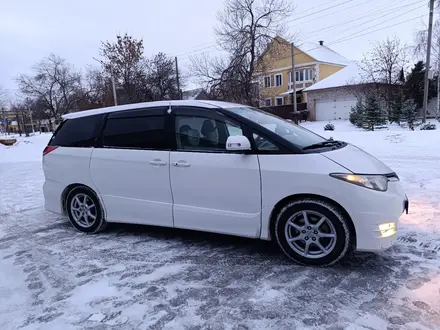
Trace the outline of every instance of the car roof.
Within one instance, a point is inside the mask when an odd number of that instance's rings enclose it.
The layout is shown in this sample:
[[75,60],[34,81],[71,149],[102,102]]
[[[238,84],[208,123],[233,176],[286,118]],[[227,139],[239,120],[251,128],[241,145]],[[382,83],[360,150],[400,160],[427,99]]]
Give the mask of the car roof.
[[95,115],[120,111],[139,109],[146,109],[155,107],[166,106],[188,106],[210,108],[224,108],[243,107],[246,105],[227,102],[220,101],[200,100],[173,100],[169,101],[161,101],[151,102],[137,103],[115,106],[83,111],[73,112],[62,116],[63,119],[72,119]]

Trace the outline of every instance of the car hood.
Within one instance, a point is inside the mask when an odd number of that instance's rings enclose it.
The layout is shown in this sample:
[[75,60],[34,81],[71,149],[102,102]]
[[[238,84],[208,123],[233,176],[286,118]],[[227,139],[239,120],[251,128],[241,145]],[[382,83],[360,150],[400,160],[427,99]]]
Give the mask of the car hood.
[[351,144],[347,144],[345,147],[320,154],[346,168],[354,173],[361,174],[388,174],[394,172],[389,167],[379,160],[363,150]]

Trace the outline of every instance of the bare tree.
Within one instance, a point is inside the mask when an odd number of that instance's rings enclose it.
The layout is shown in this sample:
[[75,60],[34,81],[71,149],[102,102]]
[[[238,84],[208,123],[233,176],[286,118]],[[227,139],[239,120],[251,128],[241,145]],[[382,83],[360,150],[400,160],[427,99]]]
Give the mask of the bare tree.
[[7,94],[6,89],[2,88],[4,87],[0,85],[0,109],[3,108],[6,104]]
[[102,63],[104,71],[109,75],[113,74],[115,78],[117,87],[118,99],[120,104],[145,101],[144,89],[145,83],[145,76],[146,62],[143,54],[144,48],[142,39],[136,39],[126,34],[123,36],[118,35],[116,42],[103,42],[100,50],[100,54],[104,59]]
[[78,91],[80,88],[80,74],[74,71],[73,67],[67,63],[65,59],[52,54],[38,63],[33,68],[33,75],[21,75],[17,80],[20,89],[23,95],[36,99],[44,102],[47,117],[52,127],[52,118],[59,122],[62,115],[70,111],[78,99]]
[[226,100],[241,101],[252,105],[256,101],[253,83],[259,59],[267,47],[277,35],[285,35],[286,29],[285,21],[291,15],[293,8],[290,1],[286,0],[226,0],[224,9],[218,13],[219,24],[215,30],[218,46],[228,54],[226,59],[210,59],[205,56],[192,59],[192,72],[206,84],[209,90],[214,89],[214,94]]
[[[407,64],[407,49],[406,45],[401,44],[400,40],[396,37],[392,38],[393,39],[388,38],[384,41],[376,42],[370,52],[364,55],[360,65],[362,73],[362,78],[365,83],[371,83],[376,84],[378,94],[386,101],[388,112],[391,110],[391,104],[393,97],[393,92],[396,84],[402,84],[404,81],[404,74]],[[382,87],[386,84],[386,88]]]

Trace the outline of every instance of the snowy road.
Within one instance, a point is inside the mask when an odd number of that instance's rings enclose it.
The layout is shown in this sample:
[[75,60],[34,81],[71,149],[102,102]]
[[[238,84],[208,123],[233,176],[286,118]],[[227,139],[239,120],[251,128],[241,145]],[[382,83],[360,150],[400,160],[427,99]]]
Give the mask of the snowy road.
[[45,211],[43,207],[41,162],[30,153],[28,161],[7,155],[18,150],[4,148],[0,153],[0,329],[260,329],[440,329],[440,146],[440,132],[380,132],[370,133],[343,131],[331,133],[336,138],[342,138],[363,147],[384,161],[399,173],[411,202],[409,215],[403,215],[398,243],[392,249],[379,254],[358,253],[350,263],[326,269],[301,267],[291,263],[271,243],[225,236],[161,228],[115,225],[97,236],[78,233],[62,218]]

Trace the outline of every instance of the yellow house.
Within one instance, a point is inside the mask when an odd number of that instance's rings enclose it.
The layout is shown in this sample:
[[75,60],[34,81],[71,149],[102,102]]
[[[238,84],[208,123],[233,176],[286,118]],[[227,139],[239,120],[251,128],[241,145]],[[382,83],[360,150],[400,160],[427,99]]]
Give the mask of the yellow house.
[[[276,106],[292,103],[293,87],[293,80],[291,76],[292,64],[291,44],[286,40],[280,37],[276,37],[268,46],[263,55],[259,58],[257,66],[257,72],[260,91],[261,106]],[[307,102],[304,95],[302,94],[302,90],[320,81],[346,67],[351,61],[324,45],[323,40],[316,44],[304,43],[298,47],[294,47],[294,51],[296,91],[297,103],[303,103]]]

